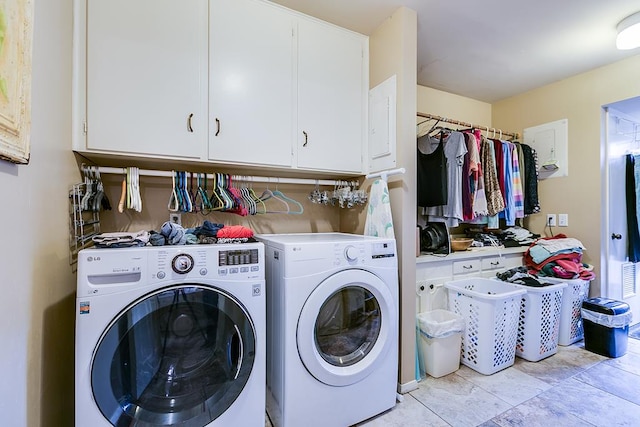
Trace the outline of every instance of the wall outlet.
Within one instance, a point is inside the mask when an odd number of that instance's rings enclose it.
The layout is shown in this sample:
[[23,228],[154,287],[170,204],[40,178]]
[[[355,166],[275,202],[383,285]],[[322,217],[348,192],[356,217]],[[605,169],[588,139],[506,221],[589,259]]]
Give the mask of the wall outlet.
[[179,213],[170,213],[169,217],[169,221],[176,224],[181,225],[181,214]]
[[561,227],[567,227],[568,225],[568,214],[559,214],[558,217],[558,226]]
[[556,226],[556,214],[547,214],[547,226]]

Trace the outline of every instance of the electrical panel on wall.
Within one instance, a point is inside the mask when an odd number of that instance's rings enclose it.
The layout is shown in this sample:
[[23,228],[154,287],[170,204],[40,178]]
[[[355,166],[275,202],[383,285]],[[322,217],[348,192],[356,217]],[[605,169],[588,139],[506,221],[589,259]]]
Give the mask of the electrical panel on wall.
[[568,118],[524,129],[523,136],[523,142],[537,151],[539,179],[543,179],[568,176]]
[[368,150],[368,173],[378,172],[387,169],[396,168],[396,75],[392,76],[369,91],[369,127]]

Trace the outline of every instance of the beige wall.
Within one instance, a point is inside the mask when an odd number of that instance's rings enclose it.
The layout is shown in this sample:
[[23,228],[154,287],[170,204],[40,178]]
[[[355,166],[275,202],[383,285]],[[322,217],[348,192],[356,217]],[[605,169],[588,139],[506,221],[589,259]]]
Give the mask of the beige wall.
[[567,213],[569,217],[569,228],[554,228],[555,233],[563,233],[581,240],[587,249],[584,255],[584,261],[595,265],[598,278],[592,284],[591,295],[598,295],[600,290],[601,214],[601,107],[606,104],[640,95],[640,56],[635,56],[626,60],[563,80],[493,104],[493,126],[521,132],[524,128],[562,119],[568,119],[569,149],[569,176],[542,180],[539,184],[539,192],[542,214],[533,215],[525,223],[530,230],[543,234],[546,213]]
[[417,67],[417,19],[415,11],[404,7],[399,9],[375,30],[370,37],[370,86],[373,87],[395,74],[397,78],[397,166],[406,168],[406,174],[399,179],[389,178],[389,185],[395,234],[399,256],[400,296],[400,354],[399,380],[401,392],[412,387],[415,381],[415,234],[416,188],[415,128]]
[[2,294],[0,301],[0,329],[4,347],[0,354],[0,365],[3,371],[0,383],[0,423],[5,426],[72,426],[74,417],[74,335],[75,279],[68,261],[68,194],[71,184],[79,180],[76,165],[70,148],[71,124],[71,80],[72,2],[67,0],[35,1],[33,56],[31,150],[30,164],[17,166],[0,160],[0,196],[3,201],[0,217],[3,227],[0,263]]
[[[418,112],[431,114],[481,126],[491,126],[492,112],[491,104],[442,91],[422,86],[417,86],[417,108]],[[431,126],[435,122],[431,121],[424,126]]]

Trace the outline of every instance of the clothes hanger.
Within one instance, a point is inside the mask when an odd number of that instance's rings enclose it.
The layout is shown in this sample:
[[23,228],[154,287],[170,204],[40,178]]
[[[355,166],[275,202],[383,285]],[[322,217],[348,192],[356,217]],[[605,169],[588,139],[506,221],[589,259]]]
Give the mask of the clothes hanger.
[[304,208],[302,204],[295,200],[287,196],[279,190],[276,184],[276,189],[273,193],[276,197],[280,198],[286,202],[288,206],[289,206],[289,202],[294,204],[299,209],[295,211],[291,211],[290,206],[288,212],[286,213],[293,214],[301,214],[304,212]]
[[[207,193],[207,173],[202,174],[198,173],[197,176],[197,186],[198,184],[197,196],[200,200],[199,211],[204,215],[208,215],[212,210],[212,206]],[[201,175],[205,175],[203,179],[201,179]],[[197,198],[195,202],[197,206]],[[201,186],[204,185],[204,188]]]
[[[217,178],[217,172],[212,175],[212,194],[209,199],[211,207],[211,210],[215,211],[219,211],[224,210],[225,204],[224,200],[220,197],[220,191],[218,187]],[[206,173],[205,178],[206,180]],[[205,186],[206,189],[206,183]]]
[[[259,198],[255,192],[252,185],[250,185],[249,188],[249,192],[251,196],[254,200],[256,204],[256,214],[262,214],[267,213],[267,209],[265,204],[262,199]],[[258,209],[261,207],[263,209]]]
[[179,209],[179,205],[177,193],[176,188],[176,172],[172,170],[172,189],[170,197],[167,208],[171,212],[177,212]]
[[267,183],[267,187],[259,198],[264,202],[273,199],[279,202],[287,210],[275,210],[267,209],[265,213],[288,213],[290,209],[288,203],[284,200],[274,196],[275,195],[269,188]]
[[127,173],[126,169],[123,169],[124,174],[122,183],[120,201],[119,199],[118,208],[119,213],[123,213],[124,211],[125,204],[127,195],[127,177],[126,173]]

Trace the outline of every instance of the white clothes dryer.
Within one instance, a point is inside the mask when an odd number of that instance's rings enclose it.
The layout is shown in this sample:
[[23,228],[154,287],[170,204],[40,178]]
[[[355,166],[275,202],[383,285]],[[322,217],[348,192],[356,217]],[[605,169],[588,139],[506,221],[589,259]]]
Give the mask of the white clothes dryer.
[[349,426],[392,408],[396,400],[398,361],[398,282],[395,240],[340,233],[304,233],[300,234],[258,235],[257,239],[265,243],[267,302],[267,411],[275,427]]
[[257,242],[244,244],[196,245],[109,249],[86,249],[79,252],[76,312],[75,414],[77,426],[179,426],[184,427],[263,426],[265,414],[266,318],[264,272],[264,245]]

